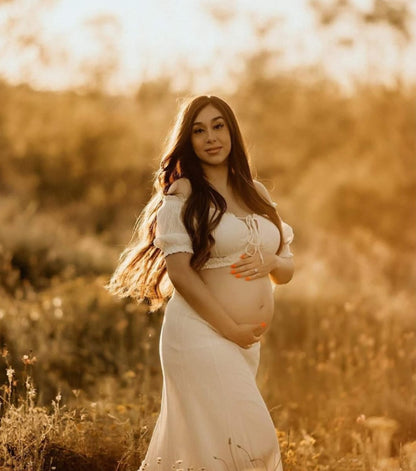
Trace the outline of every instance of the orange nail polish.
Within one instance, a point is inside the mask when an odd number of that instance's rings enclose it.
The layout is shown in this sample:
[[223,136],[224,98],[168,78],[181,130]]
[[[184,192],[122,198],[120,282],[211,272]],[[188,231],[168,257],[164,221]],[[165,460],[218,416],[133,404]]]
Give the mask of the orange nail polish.
[[232,267],[230,268],[235,268],[237,266],[234,264],[230,266]]
[[244,258],[244,254],[243,254],[239,257],[243,259]]
[[266,327],[266,323],[264,322],[262,322],[261,325],[262,327]]
[[250,280],[250,277],[245,277],[245,280],[248,281]]
[[237,272],[235,270],[231,270],[231,274],[235,274]]
[[239,278],[242,276],[240,274],[236,274],[235,277]]

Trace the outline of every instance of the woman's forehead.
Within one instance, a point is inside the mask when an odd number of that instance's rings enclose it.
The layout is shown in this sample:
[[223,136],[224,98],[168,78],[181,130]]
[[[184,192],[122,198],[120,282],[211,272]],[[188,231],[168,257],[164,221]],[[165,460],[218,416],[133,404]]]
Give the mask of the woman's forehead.
[[199,111],[194,120],[193,124],[203,123],[206,122],[208,123],[216,119],[223,118],[225,118],[224,117],[221,111],[213,105],[209,104]]

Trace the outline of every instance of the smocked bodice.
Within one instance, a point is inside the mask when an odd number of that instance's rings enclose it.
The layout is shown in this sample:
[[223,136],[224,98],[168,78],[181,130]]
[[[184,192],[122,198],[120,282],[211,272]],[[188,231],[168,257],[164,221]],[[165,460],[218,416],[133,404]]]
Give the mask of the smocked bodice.
[[240,217],[226,211],[223,215],[219,224],[214,230],[212,234],[215,240],[215,244],[211,249],[211,257],[206,263],[203,268],[214,268],[229,265],[236,261],[242,253],[246,253],[253,256],[257,251],[262,259],[262,251],[274,253],[277,251],[280,241],[280,233],[277,227],[265,217],[255,214],[250,214],[244,217]]
[[[257,214],[252,214],[242,217],[226,211],[222,216],[218,225],[212,232],[215,242],[211,250],[211,256],[201,269],[217,268],[227,266],[238,260],[241,254],[245,253],[252,255],[258,252],[262,259],[262,252],[276,253],[280,243],[280,231],[272,222],[265,217]],[[163,251],[165,256],[177,252],[184,252],[193,253],[192,242],[186,230],[182,220],[182,211],[185,199],[176,195],[164,195],[162,204],[157,213],[156,236],[153,243]],[[283,237],[284,244],[280,256],[285,257],[293,257],[289,245],[293,239],[293,230],[289,225],[282,221]],[[215,209],[211,208],[210,215],[214,214]]]

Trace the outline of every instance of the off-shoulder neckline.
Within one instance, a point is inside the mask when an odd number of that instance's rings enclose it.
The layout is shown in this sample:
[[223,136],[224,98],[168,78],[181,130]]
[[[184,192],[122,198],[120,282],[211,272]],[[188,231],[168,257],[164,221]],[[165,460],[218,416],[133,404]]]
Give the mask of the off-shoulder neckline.
[[[254,218],[256,216],[261,217],[265,217],[261,215],[256,213],[250,213],[244,216],[239,216],[234,213],[230,211],[225,211],[224,214],[228,214],[238,219],[242,219],[245,220],[249,218],[249,217],[253,217]],[[171,197],[182,200],[182,201],[186,201],[186,198],[180,195],[172,194],[163,195],[164,198]]]

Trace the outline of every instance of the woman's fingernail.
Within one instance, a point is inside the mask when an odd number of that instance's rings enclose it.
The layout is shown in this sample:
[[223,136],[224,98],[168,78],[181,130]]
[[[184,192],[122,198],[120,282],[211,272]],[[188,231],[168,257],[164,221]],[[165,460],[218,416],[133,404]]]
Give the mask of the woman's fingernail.
[[262,327],[266,327],[266,323],[264,322],[262,322],[261,325]]
[[245,277],[245,280],[248,281],[250,280],[250,277]]
[[240,274],[236,274],[235,277],[239,278],[242,276]]
[[244,258],[244,254],[243,254],[239,256],[241,257],[239,258]]
[[231,270],[231,274],[235,274],[237,272],[235,270]]
[[231,268],[235,268],[236,266],[237,265],[233,264],[232,263]]

